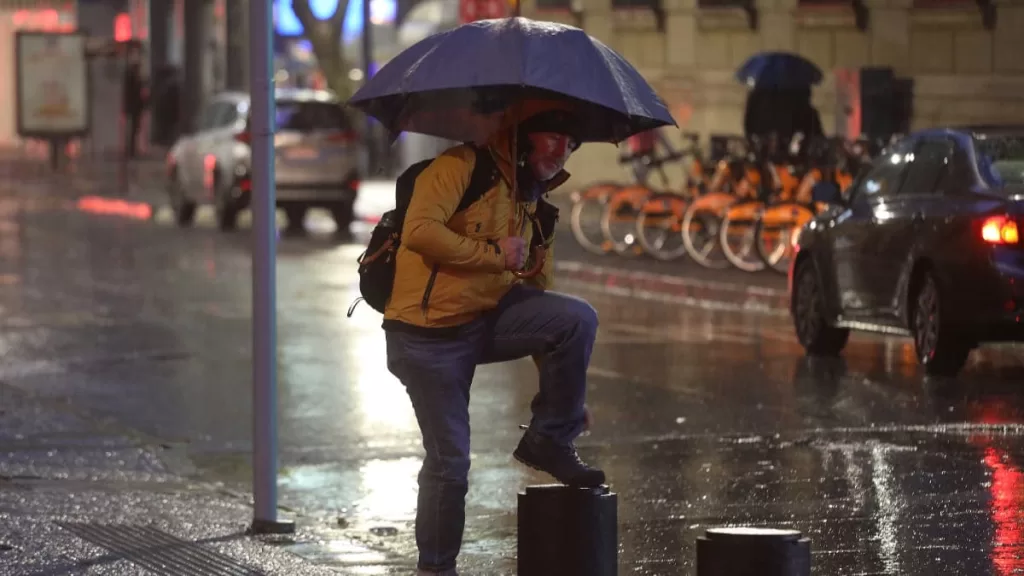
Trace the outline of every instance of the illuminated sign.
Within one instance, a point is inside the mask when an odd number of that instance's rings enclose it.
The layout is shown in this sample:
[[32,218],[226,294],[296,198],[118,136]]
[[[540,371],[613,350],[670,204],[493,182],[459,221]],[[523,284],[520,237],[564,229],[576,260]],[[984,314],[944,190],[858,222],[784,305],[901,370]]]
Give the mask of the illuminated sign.
[[15,44],[15,90],[17,130],[22,137],[44,138],[56,136],[83,135],[88,133],[90,126],[90,106],[88,84],[88,67],[86,57],[86,38],[85,34],[67,33],[27,32],[17,32]]
[[114,30],[114,37],[116,42],[125,42],[132,39],[133,35],[131,17],[125,13],[119,13],[115,19]]

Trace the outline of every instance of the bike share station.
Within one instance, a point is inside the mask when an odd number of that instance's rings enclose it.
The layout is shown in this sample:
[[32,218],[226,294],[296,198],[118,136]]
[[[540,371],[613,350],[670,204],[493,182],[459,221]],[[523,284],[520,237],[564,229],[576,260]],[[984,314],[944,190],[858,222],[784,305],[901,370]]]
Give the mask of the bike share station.
[[[251,52],[253,223],[253,466],[254,516],[248,532],[255,535],[294,533],[295,523],[278,517],[277,493],[276,264],[275,187],[273,153],[274,83],[272,69],[272,3],[251,2],[249,6]],[[617,496],[607,484],[596,488],[576,488],[560,485],[531,485],[518,494],[518,573],[523,576],[615,576],[618,572],[618,529]],[[698,576],[810,576],[810,542],[799,531],[749,527],[710,528],[696,543]],[[517,30],[529,30],[529,24],[506,26],[514,37]],[[538,50],[533,53],[554,54],[553,50]],[[521,32],[512,42],[523,42]],[[542,44],[548,37],[533,41]]]
[[[518,495],[518,573],[523,576],[612,576],[617,574],[618,529],[617,496],[607,485],[594,489],[572,488],[561,485],[531,485]],[[811,572],[811,541],[798,530],[766,527],[732,526],[709,528],[696,542],[695,576],[809,576]],[[799,71],[801,64],[789,60],[792,55],[769,53],[753,57],[737,74],[754,87],[756,78],[767,72],[794,78],[796,86],[784,84],[751,89],[748,100],[744,144],[781,133],[791,138],[794,133],[822,135],[822,130],[810,100],[810,86],[821,81],[821,75]],[[866,142],[876,155],[888,140],[909,129],[905,103],[910,99],[910,87],[894,78],[891,69],[867,69],[838,72],[840,107],[836,137]],[[645,176],[652,170],[660,171],[664,162],[677,160],[682,156],[660,139],[649,135],[620,162],[640,162]],[[711,156],[713,165],[728,157],[736,137],[719,136],[711,139]],[[666,159],[655,156],[656,142],[669,151]],[[696,136],[684,135],[692,148],[696,148]]]
[[908,131],[913,87],[909,80],[896,77],[890,68],[836,69],[829,76],[835,95],[834,129],[827,134],[812,98],[812,89],[826,78],[815,64],[797,55],[783,52],[756,53],[736,71],[735,80],[747,89],[742,135],[710,134],[705,151],[698,133],[682,132],[682,148],[674,147],[664,130],[652,130],[629,138],[628,153],[620,154],[619,163],[632,169],[623,181],[604,180],[590,183],[572,192],[569,227],[578,245],[591,254],[629,259],[643,257],[665,262],[686,260],[708,269],[759,273],[766,270],[785,278],[795,252],[794,245],[804,224],[825,212],[844,206],[843,190],[892,142]]

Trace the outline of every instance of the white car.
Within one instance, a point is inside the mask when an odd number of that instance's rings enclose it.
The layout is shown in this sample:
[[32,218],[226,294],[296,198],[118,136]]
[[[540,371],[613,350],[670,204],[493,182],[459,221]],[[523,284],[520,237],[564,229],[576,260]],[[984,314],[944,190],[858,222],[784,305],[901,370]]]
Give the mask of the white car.
[[[353,209],[359,184],[359,172],[365,161],[365,148],[338,100],[331,92],[303,89],[281,89],[276,92],[276,123],[274,136],[276,192],[277,205],[286,212],[289,229],[301,228],[308,208],[319,207],[329,210],[340,231],[347,231],[353,219]],[[168,154],[168,192],[177,222],[182,226],[192,225],[198,204],[209,204],[215,207],[218,226],[223,230],[235,229],[238,214],[249,206],[251,191],[250,168],[249,95],[241,92],[225,92],[214,97],[202,112],[196,132],[182,137]]]

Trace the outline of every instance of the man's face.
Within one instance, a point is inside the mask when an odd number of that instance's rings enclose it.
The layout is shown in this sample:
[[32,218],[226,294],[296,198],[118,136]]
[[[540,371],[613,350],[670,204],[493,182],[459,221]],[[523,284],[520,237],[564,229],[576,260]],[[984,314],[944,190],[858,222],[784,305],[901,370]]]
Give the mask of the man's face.
[[569,157],[578,145],[571,137],[561,134],[550,132],[538,132],[529,134],[532,146],[527,161],[534,175],[538,180],[545,181],[550,180],[562,170]]

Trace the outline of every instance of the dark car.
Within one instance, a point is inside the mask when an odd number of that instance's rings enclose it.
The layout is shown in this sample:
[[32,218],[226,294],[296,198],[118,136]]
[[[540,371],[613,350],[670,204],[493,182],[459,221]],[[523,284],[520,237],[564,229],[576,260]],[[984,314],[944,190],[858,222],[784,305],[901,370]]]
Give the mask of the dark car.
[[789,273],[791,309],[799,342],[812,355],[836,355],[844,348],[851,329],[913,336],[918,360],[929,374],[953,375],[963,367],[970,351],[983,342],[1024,341],[1024,248],[1018,234],[1024,222],[1024,130],[1023,126],[928,130],[910,135],[888,149],[860,174],[848,190],[842,203],[809,222],[801,231]]

